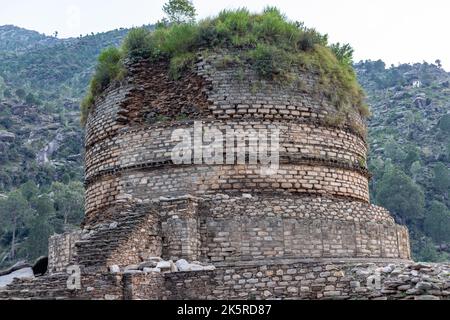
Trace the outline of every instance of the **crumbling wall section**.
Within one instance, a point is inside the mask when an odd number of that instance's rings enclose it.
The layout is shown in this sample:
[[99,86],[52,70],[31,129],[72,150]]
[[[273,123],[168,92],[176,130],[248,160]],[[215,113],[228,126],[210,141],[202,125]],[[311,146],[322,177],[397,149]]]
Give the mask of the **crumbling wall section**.
[[76,242],[80,240],[83,234],[81,230],[69,232],[59,235],[55,235],[49,238],[49,257],[48,272],[52,274],[53,273],[64,272],[68,266],[72,264],[76,261],[77,254],[76,249]]

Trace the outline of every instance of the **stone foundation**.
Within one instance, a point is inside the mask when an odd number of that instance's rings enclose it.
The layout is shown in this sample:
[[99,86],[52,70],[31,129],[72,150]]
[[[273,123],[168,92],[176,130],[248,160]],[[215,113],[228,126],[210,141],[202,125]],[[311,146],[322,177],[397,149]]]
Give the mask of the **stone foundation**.
[[450,266],[435,264],[416,264],[399,262],[392,264],[380,261],[368,262],[329,260],[319,262],[312,260],[295,262],[287,260],[261,262],[257,264],[239,265],[220,267],[213,271],[183,272],[167,273],[163,274],[138,272],[113,274],[109,273],[82,272],[80,290],[69,290],[66,286],[68,275],[60,274],[49,276],[32,281],[17,280],[5,290],[0,292],[0,299],[62,299],[127,300],[135,299],[156,300],[168,299],[173,300],[238,300],[247,299],[266,300],[281,299],[316,300],[450,300]]
[[[409,234],[405,227],[397,225],[386,209],[360,202],[328,197],[256,194],[246,194],[238,196],[219,194],[213,196],[200,198],[191,196],[185,196],[174,198],[163,198],[102,215],[103,219],[92,228],[84,231],[83,240],[76,244],[77,262],[85,267],[118,265],[123,266],[140,263],[142,257],[159,256],[167,260],[183,259],[217,264],[224,263],[231,264],[243,261],[262,261],[270,259],[329,258],[359,258],[410,259]],[[50,251],[54,251],[52,241]],[[66,240],[67,235],[61,237]]]

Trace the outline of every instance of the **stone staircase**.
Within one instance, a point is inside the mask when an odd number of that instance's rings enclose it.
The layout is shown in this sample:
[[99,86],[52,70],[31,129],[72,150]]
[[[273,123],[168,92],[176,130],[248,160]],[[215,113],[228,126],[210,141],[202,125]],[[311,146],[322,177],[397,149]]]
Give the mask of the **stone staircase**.
[[118,250],[120,246],[127,242],[145,222],[149,215],[148,210],[137,210],[136,209],[122,212],[115,217],[114,221],[100,225],[91,231],[93,233],[85,239],[76,242],[76,260],[78,265],[88,268],[95,267],[97,268],[106,267],[108,259]]

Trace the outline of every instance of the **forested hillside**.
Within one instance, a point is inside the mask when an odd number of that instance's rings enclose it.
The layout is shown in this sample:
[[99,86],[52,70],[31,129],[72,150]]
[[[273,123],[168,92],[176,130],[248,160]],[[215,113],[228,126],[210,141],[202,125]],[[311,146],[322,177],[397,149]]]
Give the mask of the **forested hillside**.
[[56,232],[60,233],[79,224],[83,216],[83,131],[80,126],[79,101],[84,94],[95,65],[98,54],[106,47],[119,45],[127,30],[116,30],[105,33],[63,40],[12,26],[2,26],[0,30],[0,222],[0,267],[21,259],[33,259],[46,253],[48,236]]
[[[0,268],[20,259],[33,259],[46,253],[48,235],[72,228],[80,223],[83,215],[83,131],[79,122],[79,104],[86,92],[99,52],[109,46],[117,46],[128,31],[124,29],[63,40],[12,26],[2,26],[0,30],[0,222]],[[412,233],[415,258],[419,260],[431,260],[448,259],[446,243],[450,243],[450,202],[449,198],[450,176],[450,100],[449,75],[437,64],[403,65],[387,69],[382,61],[369,61],[356,64],[358,76],[369,97],[373,115],[370,121],[369,139],[371,144],[370,167],[375,176],[371,183],[373,201],[389,208],[401,222],[408,224]]]
[[355,65],[360,81],[367,92],[373,115],[369,123],[369,139],[371,150],[369,165],[374,177],[371,183],[372,200],[377,203],[390,209],[396,216],[397,220],[408,225],[412,238],[413,253],[417,260],[448,260],[450,236],[450,169],[450,74],[443,70],[438,59],[434,64],[425,63],[412,65],[406,64],[395,67],[387,68],[382,61],[366,61]]

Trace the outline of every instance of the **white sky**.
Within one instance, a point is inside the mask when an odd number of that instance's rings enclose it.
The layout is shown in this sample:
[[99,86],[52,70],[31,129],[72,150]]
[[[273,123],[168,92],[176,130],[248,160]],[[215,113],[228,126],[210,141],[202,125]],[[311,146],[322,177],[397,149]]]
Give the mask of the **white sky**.
[[[349,42],[355,49],[355,60],[366,59],[383,59],[388,65],[409,62],[433,62],[438,58],[442,60],[446,70],[450,70],[450,1],[446,0],[285,0],[194,0],[200,18],[216,14],[223,8],[234,8],[245,6],[253,11],[259,11],[268,5],[277,6],[292,20],[304,21],[307,26],[316,28],[321,32],[329,34],[331,41]],[[163,14],[161,9],[166,0],[0,0],[0,25],[12,24],[50,35],[57,30],[60,37],[68,37],[95,32],[107,31],[115,28],[136,26],[153,23],[162,18]]]

